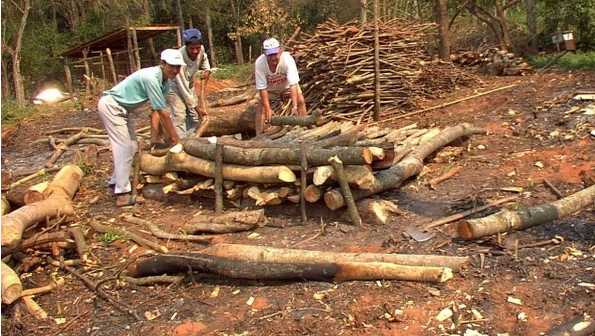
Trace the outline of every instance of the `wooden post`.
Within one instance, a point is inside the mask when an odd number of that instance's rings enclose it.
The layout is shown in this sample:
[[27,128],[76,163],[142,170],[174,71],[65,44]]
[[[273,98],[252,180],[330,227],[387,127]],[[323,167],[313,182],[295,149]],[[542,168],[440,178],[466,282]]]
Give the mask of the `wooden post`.
[[[105,85],[106,82],[107,84],[106,71],[105,66],[104,55],[103,51],[100,51],[100,56],[99,54],[100,59],[101,71],[102,77],[101,77]],[[107,89],[107,88],[108,87],[104,88]]]
[[132,28],[132,45],[134,56],[136,66],[136,70],[141,69],[141,64],[139,52],[139,48],[137,36],[137,32],[135,28]]
[[72,77],[70,69],[70,64],[69,66],[68,58],[64,58],[64,68],[66,80],[69,92],[71,99],[74,99],[74,91]]
[[380,96],[381,92],[380,75],[379,48],[380,50],[379,41],[379,0],[375,0],[374,3],[374,72],[375,78],[374,93],[374,110],[373,119],[377,122],[380,118]]
[[110,48],[106,48],[106,52],[108,59],[112,76],[114,86],[118,83],[118,79],[117,77],[113,59]]
[[329,160],[336,172],[337,178],[341,188],[345,201],[347,205],[350,216],[354,225],[362,227],[361,218],[358,211],[347,180],[343,167],[343,162],[336,156],[332,156]]
[[216,147],[215,156],[215,175],[214,173],[215,179],[214,185],[215,193],[215,214],[221,214],[223,210],[223,182],[222,171],[223,157],[224,145],[217,143]]
[[90,93],[91,85],[91,80],[90,82],[91,77],[90,68],[89,66],[87,57],[89,50],[88,48],[84,48],[83,51],[83,59],[85,71],[86,77],[87,75],[87,80],[85,80],[85,94],[87,97]]
[[130,74],[136,71],[136,67],[133,54],[132,38],[130,29],[128,26],[127,31],[127,53],[129,64],[130,69],[128,74]]
[[308,166],[306,154],[306,150],[304,142],[300,139],[298,142],[300,150],[301,171],[300,174],[300,202],[301,216],[303,224],[306,225],[308,220],[307,218],[306,207],[305,191],[307,186],[306,177]]

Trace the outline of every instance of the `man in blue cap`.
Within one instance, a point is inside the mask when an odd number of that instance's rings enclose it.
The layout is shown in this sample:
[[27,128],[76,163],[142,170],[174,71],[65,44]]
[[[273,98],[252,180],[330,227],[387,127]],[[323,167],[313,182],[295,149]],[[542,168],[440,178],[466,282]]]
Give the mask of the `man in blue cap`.
[[166,97],[170,87],[170,80],[176,77],[185,63],[180,51],[175,49],[167,49],[162,52],[160,65],[145,68],[138,70],[110,89],[103,92],[98,104],[98,112],[107,132],[112,151],[114,166],[113,173],[108,183],[114,190],[116,197],[116,206],[120,207],[134,204],[141,201],[140,197],[136,198],[131,195],[132,188],[130,181],[130,176],[132,161],[138,147],[136,132],[130,117],[131,112],[148,101],[152,110],[161,118],[165,129],[174,144],[178,142],[179,138],[171,122],[167,108]]
[[[172,82],[170,94],[168,96],[168,101],[171,111],[171,119],[177,133],[180,138],[184,138],[196,135],[199,136],[202,134],[194,134],[201,123],[206,123],[208,113],[206,104],[205,93],[205,89],[210,75],[211,69],[209,61],[202,43],[202,34],[197,28],[191,28],[183,31],[183,37],[185,45],[179,49],[183,57],[186,64],[182,66],[180,72]],[[200,99],[198,99],[195,86],[195,77],[199,70],[202,70],[202,75],[200,79]]]

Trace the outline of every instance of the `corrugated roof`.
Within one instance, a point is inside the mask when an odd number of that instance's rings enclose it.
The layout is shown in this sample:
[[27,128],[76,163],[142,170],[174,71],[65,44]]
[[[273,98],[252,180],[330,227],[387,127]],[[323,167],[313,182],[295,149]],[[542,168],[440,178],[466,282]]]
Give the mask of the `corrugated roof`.
[[70,49],[60,54],[59,57],[80,58],[84,58],[83,51],[88,48],[88,57],[96,56],[100,51],[105,52],[106,48],[110,48],[111,52],[127,51],[127,45],[128,31],[136,31],[137,41],[140,42],[148,39],[152,37],[163,33],[167,31],[179,29],[179,26],[167,25],[150,25],[152,26],[133,27],[123,28],[115,30],[95,39]]

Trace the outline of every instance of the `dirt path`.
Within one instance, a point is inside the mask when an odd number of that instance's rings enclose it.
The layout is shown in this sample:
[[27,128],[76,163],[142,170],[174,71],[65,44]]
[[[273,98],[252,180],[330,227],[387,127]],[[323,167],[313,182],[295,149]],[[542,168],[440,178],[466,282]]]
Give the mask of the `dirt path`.
[[[428,158],[426,171],[396,190],[378,195],[384,199],[395,201],[404,213],[382,226],[367,223],[361,230],[348,224],[341,210],[333,212],[321,206],[309,208],[309,225],[300,225],[299,205],[268,207],[265,214],[275,226],[266,226],[251,232],[219,235],[214,241],[319,250],[470,256],[470,265],[447,283],[435,284],[395,281],[352,281],[335,284],[315,281],[291,282],[241,281],[198,274],[183,284],[140,286],[118,281],[107,281],[101,285],[103,290],[116,300],[136,309],[141,321],[99,298],[78,279],[48,264],[49,251],[28,255],[28,267],[21,270],[25,288],[45,285],[52,274],[66,279],[66,285],[60,290],[34,298],[50,317],[47,321],[36,321],[20,303],[2,307],[2,332],[6,335],[180,335],[511,335],[536,336],[584,312],[595,314],[595,207],[586,208],[570,217],[520,232],[466,243],[456,237],[455,224],[445,225],[433,231],[436,237],[421,243],[403,235],[404,227],[413,224],[422,224],[469,209],[483,202],[505,196],[519,195],[519,201],[508,208],[523,208],[553,201],[556,197],[543,181],[548,181],[566,196],[584,188],[579,173],[595,168],[595,137],[589,134],[595,127],[595,115],[580,109],[589,103],[571,100],[577,89],[595,89],[595,74],[575,72],[571,73],[551,73],[521,77],[485,77],[483,87],[463,88],[440,100],[424,102],[427,108],[509,84],[515,87],[407,118],[391,121],[394,128],[416,123],[422,127],[437,126],[441,128],[466,122],[489,129],[489,135],[476,136],[451,144],[464,149],[461,154],[448,162]],[[34,143],[47,131],[65,127],[102,127],[95,111],[69,111],[26,121],[10,137],[2,140],[2,158],[11,170],[41,166],[52,152],[46,144]],[[88,175],[75,198],[77,210],[74,222],[84,225],[93,219],[133,230],[142,229],[121,219],[130,209],[116,209],[104,186],[111,172],[111,153],[104,150],[92,174]],[[88,236],[92,258],[98,263],[80,269],[95,282],[112,277],[126,261],[147,250],[128,240],[118,239],[108,244],[105,236],[91,231]],[[213,212],[213,199],[176,196],[161,202],[150,200],[134,213],[173,231],[198,212]],[[462,167],[459,174],[430,190],[426,182],[455,166]],[[162,241],[172,251],[199,251],[204,245]],[[528,248],[517,247],[550,239],[560,237],[561,243]],[[454,311],[453,317],[439,321],[437,317],[445,308]],[[137,117],[138,127],[148,124],[142,111]],[[478,214],[483,216],[495,211],[491,209]],[[325,226],[324,234],[319,235],[322,222]]]

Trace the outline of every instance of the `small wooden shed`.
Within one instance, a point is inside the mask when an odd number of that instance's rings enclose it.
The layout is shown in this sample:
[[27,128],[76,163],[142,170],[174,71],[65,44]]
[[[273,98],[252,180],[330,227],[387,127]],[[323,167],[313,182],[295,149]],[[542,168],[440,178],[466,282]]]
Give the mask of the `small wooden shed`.
[[74,47],[58,55],[64,60],[64,67],[67,84],[70,95],[74,96],[74,86],[72,74],[82,72],[76,70],[80,68],[84,69],[83,76],[85,80],[85,91],[87,95],[96,87],[97,77],[100,77],[104,87],[114,85],[133,72],[143,67],[143,63],[154,62],[153,58],[141,60],[141,43],[163,33],[171,32],[175,34],[169,47],[177,47],[181,45],[181,28],[176,25],[152,25],[148,26],[132,26],[115,30],[97,38]]

